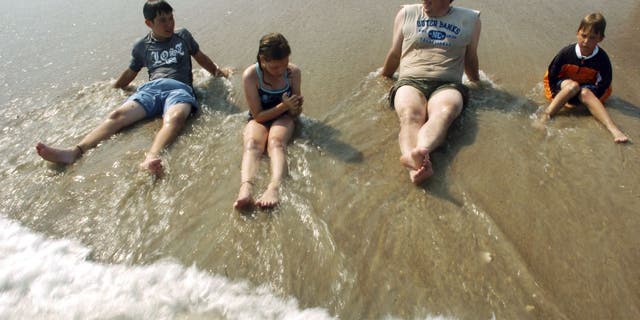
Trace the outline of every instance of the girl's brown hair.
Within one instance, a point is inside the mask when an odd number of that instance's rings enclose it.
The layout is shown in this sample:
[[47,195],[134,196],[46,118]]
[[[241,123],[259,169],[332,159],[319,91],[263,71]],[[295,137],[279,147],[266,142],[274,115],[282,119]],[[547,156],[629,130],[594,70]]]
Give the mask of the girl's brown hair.
[[288,43],[286,39],[282,34],[278,33],[270,33],[263,36],[260,40],[259,48],[257,58],[258,63],[260,63],[260,57],[262,57],[267,61],[283,59],[287,57],[291,54],[291,50]]

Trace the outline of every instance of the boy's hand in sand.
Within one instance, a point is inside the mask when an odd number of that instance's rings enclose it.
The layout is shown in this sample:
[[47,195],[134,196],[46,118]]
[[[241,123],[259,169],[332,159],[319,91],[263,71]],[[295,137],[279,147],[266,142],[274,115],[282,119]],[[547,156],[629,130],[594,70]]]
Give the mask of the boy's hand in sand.
[[218,68],[213,76],[216,77],[222,77],[227,78],[233,74],[234,72],[235,71],[231,68],[227,67],[223,68]]

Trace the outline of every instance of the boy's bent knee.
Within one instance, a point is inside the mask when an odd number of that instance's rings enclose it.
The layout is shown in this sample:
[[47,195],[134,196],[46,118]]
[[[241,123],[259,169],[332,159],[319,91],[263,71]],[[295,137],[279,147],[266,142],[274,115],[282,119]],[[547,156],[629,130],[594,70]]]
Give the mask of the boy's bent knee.
[[165,116],[163,121],[164,125],[177,126],[183,126],[185,123],[188,115],[186,116],[179,114],[171,114],[173,115],[169,115]]
[[128,112],[125,110],[121,108],[118,108],[118,109],[111,111],[108,116],[107,119],[114,122],[118,122],[123,121],[126,119]]
[[134,101],[129,101],[112,111],[108,114],[107,119],[108,121],[129,123],[129,122],[138,120],[143,118],[146,116],[146,112],[144,108],[139,104]]
[[170,116],[168,117],[171,117],[178,116],[186,118],[191,114],[192,110],[192,105],[187,103],[180,103],[178,104],[172,105],[165,110],[164,117]]
[[578,93],[580,90],[580,84],[577,82],[573,80],[564,80],[562,84],[562,89],[567,91],[574,95]]
[[183,125],[186,121],[191,112],[191,105],[175,105],[170,108],[168,112],[164,116],[164,123],[170,125],[178,126]]
[[581,88],[580,91],[580,98],[583,99],[596,98],[595,94],[588,88]]

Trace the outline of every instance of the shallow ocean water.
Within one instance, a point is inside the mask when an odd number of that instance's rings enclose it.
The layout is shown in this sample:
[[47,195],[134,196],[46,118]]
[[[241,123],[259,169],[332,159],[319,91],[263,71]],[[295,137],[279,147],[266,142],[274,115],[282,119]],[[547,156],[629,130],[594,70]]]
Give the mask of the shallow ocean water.
[[[390,45],[393,17],[402,2],[376,3],[349,1],[302,2],[172,1],[178,26],[187,26],[206,53],[219,64],[241,70],[254,61],[260,35],[279,30],[289,39],[293,50],[292,61],[303,69],[304,114],[289,149],[289,174],[282,191],[282,204],[275,210],[242,214],[231,209],[240,184],[241,130],[247,118],[239,72],[228,80],[214,79],[196,66],[195,83],[203,108],[166,153],[167,175],[155,180],[136,169],[161,122],[143,122],[112,137],[68,168],[45,164],[32,149],[38,140],[57,145],[73,144],[128,96],[110,85],[128,65],[131,43],[146,32],[138,3],[126,1],[88,3],[75,1],[2,2],[1,60],[0,177],[4,183],[0,199],[0,318],[44,318],[327,319],[634,319],[640,315],[639,230],[640,191],[638,153],[640,106],[636,40],[640,7],[637,1],[618,1],[604,6],[595,1],[540,2],[454,1],[458,5],[482,10],[483,27],[479,62],[489,89],[471,91],[471,103],[450,130],[447,143],[433,155],[436,175],[421,187],[412,186],[398,161],[397,118],[385,103],[389,83],[375,76]],[[582,16],[600,9],[608,20],[607,36],[602,44],[614,63],[614,96],[606,103],[613,118],[634,142],[616,146],[602,125],[586,114],[558,115],[542,132],[531,127],[535,111],[544,104],[540,80],[550,59],[563,46],[575,40],[575,29]],[[264,157],[256,187],[263,189],[268,181],[268,159]],[[142,71],[135,84],[144,82]]]

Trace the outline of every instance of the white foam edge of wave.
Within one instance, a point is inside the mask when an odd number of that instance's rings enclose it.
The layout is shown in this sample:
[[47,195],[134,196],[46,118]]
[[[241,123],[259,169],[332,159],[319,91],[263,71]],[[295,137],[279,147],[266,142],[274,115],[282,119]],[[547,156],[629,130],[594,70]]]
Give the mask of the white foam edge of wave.
[[220,275],[214,275],[198,270],[195,266],[187,267],[172,261],[161,261],[149,265],[135,266],[119,264],[103,264],[87,260],[91,250],[73,239],[52,239],[36,233],[5,217],[0,215],[0,298],[0,319],[7,319],[166,319],[185,318],[228,319],[332,319],[326,309],[318,308],[300,309],[296,298],[280,298],[265,286],[255,287],[243,281],[233,281]]

